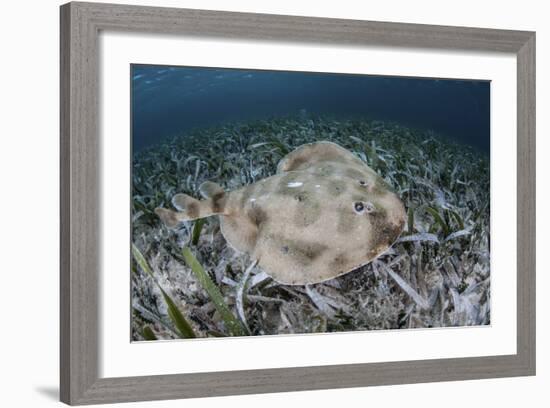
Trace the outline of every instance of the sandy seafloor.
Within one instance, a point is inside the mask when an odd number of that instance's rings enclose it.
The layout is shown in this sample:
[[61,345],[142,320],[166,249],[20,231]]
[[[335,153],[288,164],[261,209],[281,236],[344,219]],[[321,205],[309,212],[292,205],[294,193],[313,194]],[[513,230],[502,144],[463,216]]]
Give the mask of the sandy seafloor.
[[[182,334],[161,290],[171,299],[197,337],[221,336],[235,334],[197,276],[182,259],[181,250],[188,246],[220,292],[230,312],[244,326],[249,335],[266,335],[388,329],[425,328],[490,324],[490,300],[489,155],[426,130],[411,129],[396,123],[359,119],[340,119],[299,115],[196,130],[140,151],[133,155],[132,241],[148,262],[154,278],[133,260],[131,278],[133,340],[181,338]],[[402,199],[408,212],[408,222],[400,239],[386,253],[367,265],[333,280],[309,286],[287,286],[276,283],[257,267],[248,268],[252,262],[248,255],[235,252],[224,240],[217,216],[206,218],[195,245],[191,242],[195,222],[183,223],[176,231],[165,228],[153,211],[158,206],[170,208],[171,197],[179,192],[199,198],[198,186],[206,180],[214,181],[229,191],[274,174],[278,162],[286,153],[303,144],[322,140],[332,141],[351,151],[380,174]]]

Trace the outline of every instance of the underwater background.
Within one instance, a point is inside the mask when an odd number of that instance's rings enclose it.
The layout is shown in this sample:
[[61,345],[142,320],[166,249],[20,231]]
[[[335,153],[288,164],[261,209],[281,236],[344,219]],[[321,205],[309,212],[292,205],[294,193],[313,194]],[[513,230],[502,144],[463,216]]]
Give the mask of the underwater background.
[[[362,330],[439,327],[490,324],[490,164],[490,81],[481,81],[183,67],[131,65],[132,150],[132,340],[304,333]],[[252,263],[248,256],[229,248],[220,231],[218,217],[186,222],[174,230],[164,227],[154,212],[156,206],[170,208],[171,197],[180,192],[199,198],[198,188],[203,181],[214,181],[230,191],[272,175],[282,157],[300,145],[322,140],[332,141],[351,151],[383,177],[404,202],[408,219],[403,234],[392,248],[373,262],[333,280],[314,285],[290,286],[278,284]]]
[[132,70],[132,134],[133,146],[136,150],[159,143],[168,136],[179,135],[194,128],[218,125],[231,121],[247,121],[301,113],[351,118],[358,117],[395,121],[406,126],[432,130],[488,153],[490,140],[490,81],[451,80],[313,73],[203,68],[170,67],[141,65],[133,65]]

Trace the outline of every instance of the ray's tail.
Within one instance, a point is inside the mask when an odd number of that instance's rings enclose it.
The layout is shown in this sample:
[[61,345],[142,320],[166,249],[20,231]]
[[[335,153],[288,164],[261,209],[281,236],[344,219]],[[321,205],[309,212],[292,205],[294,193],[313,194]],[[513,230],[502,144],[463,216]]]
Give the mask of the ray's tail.
[[207,181],[200,185],[199,190],[205,200],[198,200],[186,194],[177,194],[172,199],[172,205],[179,211],[175,211],[159,207],[155,209],[155,212],[167,227],[173,228],[177,226],[180,222],[193,220],[219,214],[223,214],[225,208],[226,196],[222,187],[215,183]]

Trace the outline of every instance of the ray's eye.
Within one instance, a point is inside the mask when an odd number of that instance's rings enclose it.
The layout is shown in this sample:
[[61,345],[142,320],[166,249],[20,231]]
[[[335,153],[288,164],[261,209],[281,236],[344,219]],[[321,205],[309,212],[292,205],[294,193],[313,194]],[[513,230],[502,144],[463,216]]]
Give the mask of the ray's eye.
[[354,211],[358,214],[369,213],[375,211],[375,206],[370,202],[364,202],[358,201],[353,204]]
[[365,187],[369,184],[364,180],[360,180],[359,183],[361,186]]

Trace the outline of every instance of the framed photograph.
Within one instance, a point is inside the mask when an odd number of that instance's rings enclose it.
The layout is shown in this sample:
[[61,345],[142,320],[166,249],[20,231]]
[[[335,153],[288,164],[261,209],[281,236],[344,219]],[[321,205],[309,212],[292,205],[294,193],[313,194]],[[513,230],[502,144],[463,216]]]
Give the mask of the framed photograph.
[[71,405],[306,390],[531,375],[535,375],[535,36],[532,32],[87,3],[69,3],[61,7],[61,401]]

